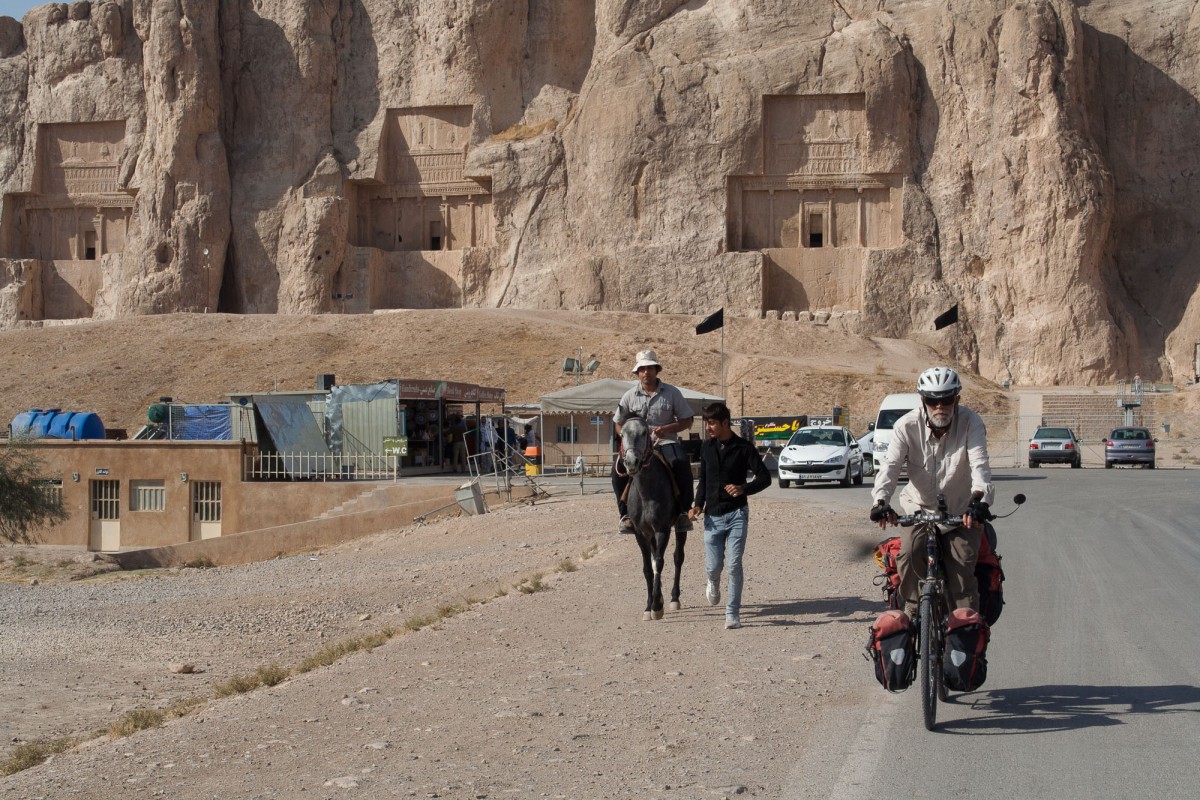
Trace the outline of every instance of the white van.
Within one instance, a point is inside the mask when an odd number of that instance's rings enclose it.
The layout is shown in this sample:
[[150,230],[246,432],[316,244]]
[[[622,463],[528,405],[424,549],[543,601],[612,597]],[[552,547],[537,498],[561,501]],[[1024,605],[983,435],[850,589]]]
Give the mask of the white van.
[[919,407],[921,402],[920,395],[916,393],[888,394],[881,403],[876,421],[872,427],[873,435],[873,460],[876,471],[878,471],[889,447],[892,430],[896,421],[907,413]]

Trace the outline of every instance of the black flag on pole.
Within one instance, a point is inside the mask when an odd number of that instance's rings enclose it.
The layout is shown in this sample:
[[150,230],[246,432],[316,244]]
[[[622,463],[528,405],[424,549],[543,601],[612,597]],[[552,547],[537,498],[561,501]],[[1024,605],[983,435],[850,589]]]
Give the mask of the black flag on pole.
[[934,330],[940,330],[958,322],[958,311],[959,307],[957,303],[951,308],[934,319]]
[[723,307],[707,317],[696,326],[696,334],[700,335],[722,328],[724,323],[723,316]]

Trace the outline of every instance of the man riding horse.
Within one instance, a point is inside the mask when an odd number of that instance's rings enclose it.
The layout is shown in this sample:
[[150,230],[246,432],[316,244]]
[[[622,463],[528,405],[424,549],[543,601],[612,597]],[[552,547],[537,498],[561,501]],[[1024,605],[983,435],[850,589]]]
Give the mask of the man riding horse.
[[[686,532],[692,529],[687,513],[693,503],[694,493],[690,463],[678,439],[678,433],[690,429],[694,413],[678,388],[657,378],[662,369],[654,349],[637,352],[636,362],[632,371],[638,378],[638,384],[623,394],[613,419],[618,430],[632,416],[641,417],[649,426],[655,448],[670,464],[678,492],[679,504],[676,532]],[[629,476],[623,475],[614,468],[612,475],[612,483],[621,516],[619,531],[624,534],[632,534],[634,530],[625,500]]]

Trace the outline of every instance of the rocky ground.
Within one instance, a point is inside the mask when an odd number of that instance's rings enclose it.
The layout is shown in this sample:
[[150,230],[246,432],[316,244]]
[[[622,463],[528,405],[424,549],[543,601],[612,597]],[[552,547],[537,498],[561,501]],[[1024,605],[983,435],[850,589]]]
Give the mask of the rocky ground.
[[[634,540],[611,533],[612,498],[597,489],[563,489],[551,500],[384,533],[337,548],[247,566],[66,579],[67,568],[48,569],[34,582],[27,562],[15,582],[0,585],[6,631],[0,646],[0,714],[9,748],[21,741],[98,732],[136,708],[165,708],[187,698],[205,698],[197,712],[117,740],[105,736],[0,781],[7,797],[569,797],[815,797],[836,778],[839,764],[804,759],[840,728],[840,711],[878,689],[859,653],[879,603],[865,546],[874,539],[858,515],[844,511],[847,496],[866,489],[810,489],[754,500],[742,630],[725,631],[723,609],[704,602],[703,550],[698,532],[688,542],[681,610],[656,623],[641,621],[645,590]],[[244,694],[212,700],[216,687],[270,664],[288,668],[331,644],[418,619],[431,622],[373,650]],[[196,666],[190,675],[171,671],[181,662]],[[466,600],[480,601],[460,614],[452,607]]]

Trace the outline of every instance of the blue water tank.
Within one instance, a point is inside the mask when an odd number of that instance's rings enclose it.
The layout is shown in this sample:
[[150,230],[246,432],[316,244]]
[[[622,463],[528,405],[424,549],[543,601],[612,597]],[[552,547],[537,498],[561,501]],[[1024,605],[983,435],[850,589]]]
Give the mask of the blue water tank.
[[90,439],[104,439],[106,435],[104,425],[97,414],[90,412],[64,412],[58,409],[44,410],[33,409],[17,415],[13,420],[11,427],[14,436],[25,436],[33,438],[55,438],[71,440]]

